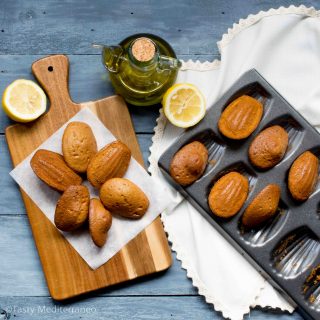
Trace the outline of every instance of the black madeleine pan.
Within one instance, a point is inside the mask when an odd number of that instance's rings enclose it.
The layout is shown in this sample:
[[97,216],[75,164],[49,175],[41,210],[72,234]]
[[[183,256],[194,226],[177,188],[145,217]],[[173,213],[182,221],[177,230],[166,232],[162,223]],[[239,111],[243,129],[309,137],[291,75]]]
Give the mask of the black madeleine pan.
[[[162,155],[158,164],[167,179],[215,228],[275,286],[283,291],[297,306],[305,318],[319,320],[320,316],[320,183],[307,201],[300,203],[295,202],[288,191],[287,182],[288,172],[293,161],[303,152],[310,150],[320,159],[320,134],[269,84],[256,70],[252,69],[244,74],[209,110],[205,118],[196,126],[188,130],[173,143]],[[246,139],[239,141],[229,140],[219,133],[217,123],[224,108],[235,99],[245,94],[254,97],[264,104],[264,112],[261,122],[253,134]],[[210,190],[216,180],[229,171],[238,171],[248,177],[250,185],[248,198],[240,211],[232,219],[222,219],[212,214],[207,201]],[[264,129],[275,124],[282,126],[288,132],[289,140],[289,146],[283,159],[278,165],[266,171],[260,171],[252,166],[248,158],[248,148],[255,136]],[[209,151],[209,161],[204,175],[191,185],[186,187],[179,186],[171,177],[169,173],[170,163],[175,153],[185,145],[195,140],[203,142]],[[281,188],[281,198],[278,211],[274,218],[258,229],[248,231],[243,229],[241,223],[241,217],[246,207],[261,190],[270,183],[277,183]]]

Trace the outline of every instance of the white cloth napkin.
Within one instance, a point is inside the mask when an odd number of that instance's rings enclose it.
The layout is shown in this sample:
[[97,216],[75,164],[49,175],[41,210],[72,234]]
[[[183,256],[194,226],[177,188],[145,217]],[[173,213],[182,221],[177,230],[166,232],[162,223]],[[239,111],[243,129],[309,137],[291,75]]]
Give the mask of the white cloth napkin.
[[[222,60],[204,63],[188,61],[183,63],[183,68],[179,73],[177,82],[188,82],[197,85],[205,95],[208,108],[247,70],[255,67],[309,122],[320,129],[320,12],[312,8],[290,6],[286,8],[273,9],[253,15],[233,26],[222,38],[218,44]],[[294,308],[204,219],[187,201],[183,200],[174,210],[163,213],[162,218],[173,248],[192,281],[206,301],[214,305],[215,310],[221,311],[224,317],[234,320],[239,320],[255,306],[278,308],[292,312]],[[182,131],[167,123],[161,111],[155,131],[150,159],[150,173],[165,182],[158,168],[157,161],[160,155]],[[177,201],[178,197],[175,191],[171,189]]]
[[[105,245],[101,248],[95,246],[87,229],[71,232],[61,232],[67,240],[87,263],[92,269],[96,269],[105,263],[133,238],[150,224],[164,209],[168,208],[172,200],[165,186],[159,183],[149,175],[141,165],[131,158],[129,167],[124,177],[132,181],[142,189],[148,197],[150,204],[148,210],[142,218],[137,220],[130,220],[117,216],[113,216],[112,225],[108,233],[108,239]],[[34,153],[39,149],[45,149],[57,152],[61,154],[61,143],[64,130],[68,123],[74,121],[81,121],[87,123],[93,131],[99,149],[116,139],[112,134],[92,112],[88,108],[84,108],[73,117],[50,137],[23,161],[14,169],[10,173],[15,180],[53,224],[56,204],[60,194],[52,189],[39,179],[34,173],[30,165],[30,161]],[[98,190],[93,188],[87,181],[83,183],[89,188],[91,197],[99,198]]]

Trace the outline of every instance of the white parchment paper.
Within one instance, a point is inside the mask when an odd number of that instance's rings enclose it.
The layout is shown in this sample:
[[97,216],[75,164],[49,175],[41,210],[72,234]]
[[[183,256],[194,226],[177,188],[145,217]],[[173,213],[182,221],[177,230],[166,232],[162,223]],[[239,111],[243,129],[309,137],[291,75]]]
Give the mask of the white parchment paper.
[[[109,230],[106,244],[101,248],[95,246],[89,234],[88,230],[81,230],[70,233],[65,232],[61,232],[64,236],[92,269],[96,269],[105,263],[133,238],[145,228],[164,210],[170,205],[171,199],[165,187],[155,179],[149,176],[145,169],[131,157],[130,165],[124,178],[130,179],[143,190],[149,199],[150,205],[145,215],[140,220],[131,220],[122,218],[114,215],[111,229]],[[52,189],[39,179],[34,173],[30,165],[30,161],[36,150],[31,154],[13,170],[9,173],[13,178],[48,218],[53,224],[56,204],[60,196],[60,193]],[[46,149],[63,154],[61,143],[64,130],[68,123],[74,121],[81,121],[87,123],[92,129],[97,141],[98,149],[115,140],[116,139],[97,117],[94,113],[87,108],[85,108],[80,111],[41,145],[37,149]],[[99,197],[98,191],[92,187],[86,180],[83,184],[89,188],[91,197]]]

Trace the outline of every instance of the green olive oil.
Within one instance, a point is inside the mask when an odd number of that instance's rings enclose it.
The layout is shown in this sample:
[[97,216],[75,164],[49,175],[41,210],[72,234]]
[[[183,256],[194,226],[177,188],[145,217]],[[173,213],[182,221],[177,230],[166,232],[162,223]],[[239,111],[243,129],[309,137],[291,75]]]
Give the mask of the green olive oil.
[[159,37],[149,34],[137,34],[124,39],[118,46],[102,46],[102,62],[109,72],[111,81],[117,93],[119,94],[129,103],[140,106],[146,106],[155,104],[160,102],[164,93],[174,82],[181,64],[170,45],[165,41]]

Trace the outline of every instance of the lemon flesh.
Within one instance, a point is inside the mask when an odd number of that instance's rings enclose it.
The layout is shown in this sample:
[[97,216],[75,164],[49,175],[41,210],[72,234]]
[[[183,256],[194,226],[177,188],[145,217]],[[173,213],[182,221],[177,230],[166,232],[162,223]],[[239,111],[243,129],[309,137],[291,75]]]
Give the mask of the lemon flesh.
[[163,98],[163,102],[164,112],[169,121],[173,124],[179,127],[185,128],[190,127],[200,122],[204,116],[206,111],[206,107],[205,100],[202,94],[198,88],[194,85],[185,83],[180,83],[182,84],[177,84],[168,89]]
[[20,122],[28,122],[32,121],[36,119],[45,112],[46,108],[46,96],[43,90],[34,82],[29,80],[20,79],[11,83],[5,90],[3,95],[2,102],[3,108],[6,114],[13,120]]

